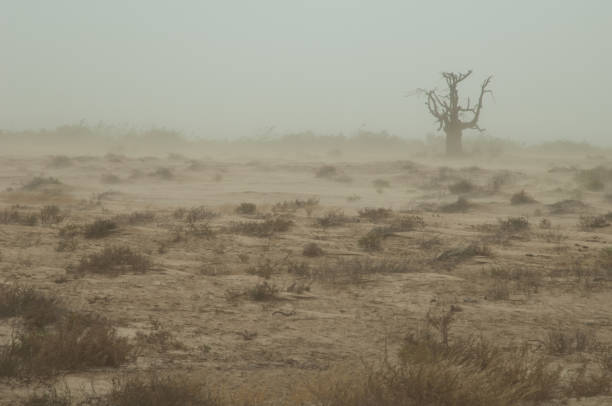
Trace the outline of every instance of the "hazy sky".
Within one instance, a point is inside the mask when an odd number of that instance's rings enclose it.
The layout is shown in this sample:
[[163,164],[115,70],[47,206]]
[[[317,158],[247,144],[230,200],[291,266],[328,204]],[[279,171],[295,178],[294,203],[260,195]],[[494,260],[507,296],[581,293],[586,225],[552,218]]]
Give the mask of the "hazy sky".
[[420,138],[436,128],[419,97],[405,95],[416,88],[442,86],[441,71],[474,69],[473,78],[464,90],[474,96],[480,81],[492,73],[494,97],[487,100],[481,122],[491,135],[525,141],[561,138],[612,145],[612,0],[453,1],[229,0],[220,1],[86,0],[0,0],[0,128],[15,129],[50,127],[83,120],[92,125],[100,122],[141,127],[163,126],[206,137],[229,137],[260,134],[273,125],[278,133],[312,130],[323,133],[350,133],[360,128],[388,131],[396,135]]

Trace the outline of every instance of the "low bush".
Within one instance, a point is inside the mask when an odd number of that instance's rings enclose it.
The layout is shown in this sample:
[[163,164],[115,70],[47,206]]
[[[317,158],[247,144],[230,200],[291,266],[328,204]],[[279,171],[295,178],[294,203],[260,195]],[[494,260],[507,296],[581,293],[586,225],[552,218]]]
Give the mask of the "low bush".
[[293,224],[293,221],[279,217],[273,219],[269,219],[262,222],[257,221],[247,222],[235,222],[229,226],[228,230],[230,233],[234,233],[256,237],[269,237],[276,233],[288,231]]
[[313,242],[312,242],[305,245],[302,252],[303,256],[310,257],[317,257],[321,256],[325,254],[324,250],[317,244]]
[[578,226],[579,224],[579,228],[586,230],[597,228],[603,228],[609,226],[610,224],[606,215],[597,215],[595,216],[580,216]]
[[472,206],[471,202],[469,202],[464,196],[460,196],[455,202],[443,205],[439,208],[441,212],[450,213],[465,212],[469,210]]
[[339,210],[334,210],[336,211],[331,211],[327,213],[323,216],[316,219],[316,221],[319,226],[324,228],[341,226],[347,223],[352,222],[352,219],[347,216],[343,212]]
[[471,193],[477,190],[477,186],[472,183],[471,181],[467,180],[460,180],[448,186],[450,192],[453,194],[466,194]]
[[236,213],[244,215],[251,215],[256,213],[257,209],[257,208],[256,204],[247,202],[242,202],[236,209]]
[[368,219],[373,222],[377,222],[384,219],[391,217],[393,214],[393,210],[384,208],[364,208],[359,211],[359,217]]

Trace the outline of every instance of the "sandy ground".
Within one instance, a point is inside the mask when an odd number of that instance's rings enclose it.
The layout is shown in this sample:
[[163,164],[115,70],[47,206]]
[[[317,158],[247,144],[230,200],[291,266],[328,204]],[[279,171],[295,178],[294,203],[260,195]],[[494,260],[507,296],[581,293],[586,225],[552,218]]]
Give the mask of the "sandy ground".
[[[612,163],[612,157],[567,156],[479,162],[453,161],[338,162],[333,165],[352,181],[319,178],[314,175],[324,162],[249,161],[240,162],[205,160],[195,162],[180,158],[143,158],[73,157],[65,167],[50,167],[50,158],[0,157],[0,209],[22,204],[24,210],[34,210],[45,204],[56,204],[69,215],[61,224],[32,226],[0,224],[0,282],[24,284],[58,296],[71,308],[100,313],[112,320],[120,334],[135,339],[137,332],[168,331],[172,338],[169,344],[147,348],[119,372],[153,368],[199,375],[231,391],[262,391],[274,398],[289,401],[293,387],[329,371],[381,358],[385,347],[398,345],[406,333],[416,328],[429,309],[454,305],[459,308],[451,336],[482,335],[505,346],[524,341],[538,348],[550,330],[582,328],[592,332],[600,342],[612,344],[612,279],[597,277],[581,281],[562,271],[573,265],[594,267],[602,250],[612,248],[612,226],[584,230],[579,224],[580,216],[609,213],[612,208],[608,190],[592,192],[578,188],[573,167],[585,168]],[[154,269],[144,274],[74,276],[65,269],[87,254],[112,245],[127,246],[152,258]],[[312,269],[333,267],[337,260],[367,259],[401,259],[411,264],[413,272],[368,275],[357,283],[310,278],[289,273],[292,264],[307,263]],[[134,211],[154,211],[156,219],[142,224],[120,226],[119,231],[101,240],[78,237],[73,251],[58,251],[59,229],[70,223],[79,224]],[[369,252],[360,247],[357,240],[378,224],[357,215],[365,207],[393,208],[394,216],[419,215],[426,227],[394,234],[383,240],[382,250]],[[276,203],[318,197],[319,203],[310,213],[302,208],[284,212],[295,224],[289,231],[262,238],[222,231],[234,221],[257,221],[273,212]],[[174,238],[186,221],[174,217],[175,208],[202,206],[220,214],[207,222],[217,232],[214,238],[187,236],[179,241]],[[267,282],[279,288],[278,300],[259,302],[231,295],[254,285],[264,279],[246,271],[268,261],[274,271]],[[76,393],[94,388],[103,394],[117,370],[90,370],[61,376]],[[435,209],[458,198],[447,187],[459,179],[468,179],[481,188],[467,195],[473,206],[465,212],[446,213]],[[508,297],[493,298],[491,292],[500,282],[490,275],[494,269],[520,269],[535,276],[535,286],[516,281],[507,281]],[[441,253],[476,241],[488,244],[492,254],[451,261],[438,260]],[[529,231],[496,238],[493,229],[508,216],[528,218]],[[11,405],[36,385],[7,381],[0,383],[0,400]],[[46,191],[23,191],[21,186],[38,175],[57,177],[63,184]],[[316,220],[333,210],[340,210],[352,220],[337,227],[320,227]],[[549,205],[567,199],[581,200],[585,207],[573,207],[561,214],[553,213]],[[511,206],[510,196],[523,189],[538,202]],[[303,246],[314,241],[326,254],[316,258],[302,256]],[[241,202],[255,202],[258,214],[240,215],[234,211]],[[12,320],[0,320],[0,340],[7,343],[12,331]],[[600,397],[570,404],[612,404],[612,399]],[[288,292],[288,288],[299,281],[310,286],[309,292]],[[577,362],[576,354],[557,357],[568,369]],[[158,168],[170,168],[172,176],[168,179],[150,174]],[[101,181],[104,174],[118,175],[120,182],[109,184]],[[496,191],[489,188],[496,175],[505,180]],[[375,179],[388,180],[388,187],[374,187]],[[544,218],[551,222],[551,228],[539,227]]]

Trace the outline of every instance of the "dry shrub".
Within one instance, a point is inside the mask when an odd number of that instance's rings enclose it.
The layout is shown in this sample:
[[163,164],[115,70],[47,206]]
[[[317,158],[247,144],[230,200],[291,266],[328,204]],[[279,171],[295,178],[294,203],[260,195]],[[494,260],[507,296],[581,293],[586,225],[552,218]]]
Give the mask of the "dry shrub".
[[608,370],[587,372],[587,364],[583,364],[581,367],[569,374],[567,387],[563,389],[566,396],[576,398],[586,398],[609,394],[612,387],[612,377]]
[[72,398],[70,391],[66,388],[62,391],[59,390],[51,384],[50,384],[43,393],[39,392],[33,393],[20,403],[21,406],[69,406],[73,405]]
[[354,221],[350,217],[346,216],[343,211],[339,210],[334,210],[327,213],[323,216],[316,219],[316,222],[319,226],[324,228],[341,226],[348,223]]
[[302,252],[303,256],[310,257],[317,257],[321,256],[325,254],[324,250],[317,244],[313,242],[312,242],[305,245]]
[[497,301],[500,300],[508,300],[510,297],[510,287],[508,281],[497,281],[486,291],[485,298],[487,300]]
[[373,222],[377,222],[384,219],[391,217],[393,214],[393,210],[384,208],[364,208],[359,211],[359,217],[368,219]]
[[396,232],[404,232],[411,231],[417,229],[423,229],[425,226],[425,222],[422,217],[414,215],[410,216],[402,216],[395,218],[390,221],[388,226],[391,231]]
[[67,156],[63,155],[56,155],[58,156],[53,156],[48,164],[49,168],[59,169],[66,168],[72,166],[73,162],[71,158]]
[[524,190],[520,190],[522,191],[513,194],[510,200],[511,204],[514,205],[530,204],[537,203],[537,200],[536,200],[531,196],[527,194]]
[[251,215],[256,213],[257,209],[257,208],[256,204],[247,202],[242,202],[236,209],[236,213],[244,215]]
[[256,275],[265,279],[269,279],[272,275],[279,272],[278,267],[268,258],[262,262],[256,265],[249,267],[246,271],[247,274]]
[[269,237],[279,232],[287,232],[294,223],[290,220],[278,216],[277,218],[269,219],[262,222],[255,221],[249,222],[235,222],[230,225],[228,229],[229,233],[234,233],[256,237]]
[[375,179],[372,183],[372,184],[376,190],[380,193],[385,189],[391,187],[391,185],[389,181],[382,179]]
[[338,169],[334,166],[330,165],[325,165],[320,167],[316,170],[315,175],[317,178],[321,178],[332,179],[339,174],[339,173]]
[[471,202],[469,202],[464,196],[460,196],[455,202],[443,205],[438,209],[442,212],[449,213],[465,212],[469,210],[473,206]]
[[118,230],[118,224],[114,221],[110,219],[98,219],[91,223],[87,224],[83,227],[83,234],[85,238],[92,239],[97,239],[106,237],[110,235]]
[[68,269],[81,273],[89,272],[98,274],[117,275],[130,272],[137,273],[143,273],[150,269],[151,263],[147,257],[134,251],[128,247],[122,246],[113,246],[105,248],[100,252],[87,255],[81,258],[80,263],[75,267]]

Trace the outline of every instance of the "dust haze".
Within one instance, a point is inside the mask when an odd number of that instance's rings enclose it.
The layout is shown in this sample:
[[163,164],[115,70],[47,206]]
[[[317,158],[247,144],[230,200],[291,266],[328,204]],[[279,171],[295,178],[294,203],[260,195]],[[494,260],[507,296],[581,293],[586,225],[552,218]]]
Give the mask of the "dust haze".
[[451,3],[314,1],[299,5],[288,2],[108,2],[92,4],[67,0],[47,3],[15,2],[4,5],[0,21],[0,146],[0,405],[60,406],[271,405],[361,406],[422,405],[612,405],[612,147],[609,121],[612,57],[609,48],[611,6],[606,1],[493,4],[482,1]]

